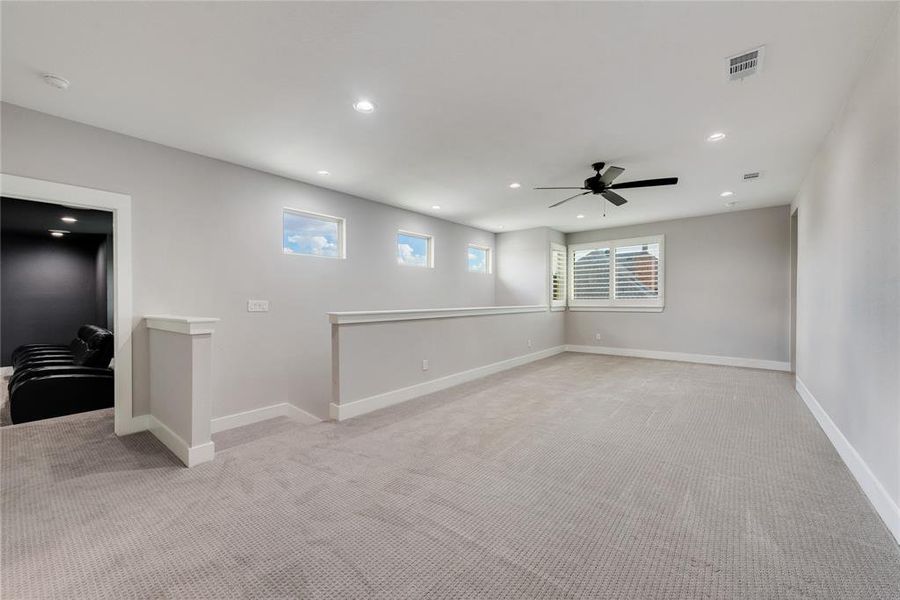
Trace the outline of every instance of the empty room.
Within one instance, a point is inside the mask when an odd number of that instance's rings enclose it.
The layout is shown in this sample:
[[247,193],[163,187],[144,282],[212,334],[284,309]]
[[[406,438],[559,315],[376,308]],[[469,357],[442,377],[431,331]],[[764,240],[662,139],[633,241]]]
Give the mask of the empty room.
[[2,1],[0,5],[0,367],[0,597],[7,600],[232,599],[761,599],[899,600],[900,581],[900,2],[39,2]]

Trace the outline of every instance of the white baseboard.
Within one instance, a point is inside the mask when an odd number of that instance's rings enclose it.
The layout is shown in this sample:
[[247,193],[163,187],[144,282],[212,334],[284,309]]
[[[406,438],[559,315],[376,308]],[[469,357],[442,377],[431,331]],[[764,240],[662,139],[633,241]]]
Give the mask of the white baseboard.
[[410,400],[476,379],[561,353],[565,351],[565,346],[557,346],[551,348],[498,362],[391,391],[343,404],[330,403],[330,417],[335,420],[341,421]]
[[149,430],[151,426],[151,416],[147,414],[133,417],[130,419],[116,419],[116,434],[120,436],[127,435]]
[[188,467],[192,467],[204,462],[213,460],[214,456],[214,444],[212,441],[192,447],[163,423],[151,415],[147,415],[149,423],[149,430]]
[[795,388],[825,433],[875,509],[893,535],[896,541],[900,544],[900,508],[891,497],[864,460],[846,438],[802,381],[796,376],[795,381]]
[[566,351],[574,352],[643,358],[683,362],[730,366],[791,372],[791,366],[789,362],[773,361],[769,360],[721,356],[650,350],[632,349],[613,347],[578,345],[566,345]]
[[322,420],[289,403],[281,403],[260,408],[211,419],[211,432],[216,433],[277,417],[284,416],[296,419],[306,423],[316,423]]

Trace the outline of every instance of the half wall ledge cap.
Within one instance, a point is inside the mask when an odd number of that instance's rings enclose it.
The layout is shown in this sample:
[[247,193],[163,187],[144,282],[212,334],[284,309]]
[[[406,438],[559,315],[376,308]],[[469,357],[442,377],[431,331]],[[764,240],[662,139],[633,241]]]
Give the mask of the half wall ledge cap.
[[189,335],[201,335],[214,333],[214,324],[220,320],[219,318],[209,317],[185,316],[164,314],[162,315],[146,315],[144,319],[147,328]]
[[536,312],[543,312],[549,309],[549,305],[518,305],[514,306],[461,307],[453,308],[413,309],[366,311],[328,312],[329,319],[332,324],[347,324],[418,320],[423,319],[448,318],[510,314]]

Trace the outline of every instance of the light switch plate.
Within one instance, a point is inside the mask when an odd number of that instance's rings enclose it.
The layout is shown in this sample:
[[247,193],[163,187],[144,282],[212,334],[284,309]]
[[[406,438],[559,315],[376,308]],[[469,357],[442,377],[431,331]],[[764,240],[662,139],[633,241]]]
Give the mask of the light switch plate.
[[250,299],[248,301],[247,308],[248,312],[269,312],[269,302],[266,300],[256,300]]

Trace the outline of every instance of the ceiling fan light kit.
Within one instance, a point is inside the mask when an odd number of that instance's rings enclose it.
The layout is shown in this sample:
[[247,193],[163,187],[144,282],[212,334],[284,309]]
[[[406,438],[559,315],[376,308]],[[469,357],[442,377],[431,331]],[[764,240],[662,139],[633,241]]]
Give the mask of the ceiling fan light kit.
[[612,183],[624,172],[624,168],[613,166],[608,167],[605,172],[601,173],[605,166],[605,162],[594,162],[592,166],[596,174],[586,179],[581,187],[536,187],[535,190],[587,190],[575,194],[551,205],[550,208],[558,206],[575,198],[589,194],[600,195],[615,206],[622,206],[628,201],[613,190],[678,184],[678,177],[672,177],[642,180],[619,183]]

